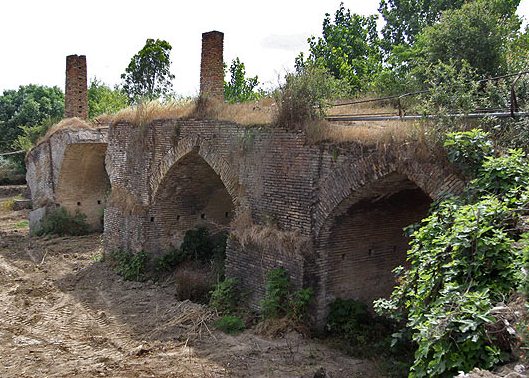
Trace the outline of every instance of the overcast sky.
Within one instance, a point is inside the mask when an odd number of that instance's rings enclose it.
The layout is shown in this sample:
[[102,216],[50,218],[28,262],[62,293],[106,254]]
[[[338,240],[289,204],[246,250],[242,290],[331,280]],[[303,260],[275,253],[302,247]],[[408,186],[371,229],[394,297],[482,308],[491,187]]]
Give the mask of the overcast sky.
[[[237,56],[244,62],[249,75],[258,75],[260,80],[268,87],[277,83],[277,77],[293,67],[294,59],[299,52],[307,49],[306,39],[312,35],[320,36],[324,13],[332,13],[339,7],[340,0],[269,0],[265,1],[219,0],[188,1],[168,0],[94,0],[88,1],[68,0],[12,0],[3,2],[0,8],[0,91],[31,83],[64,87],[65,56],[72,54],[87,55],[88,78],[96,77],[106,83],[113,85],[119,83],[120,78],[132,56],[143,47],[147,38],[166,39],[172,46],[172,71],[175,75],[174,86],[177,93],[184,95],[198,94],[201,39],[201,32],[217,30],[225,33],[224,61],[229,62]],[[376,13],[380,0],[344,0],[344,5],[353,12],[366,15]],[[529,14],[529,0],[523,0],[518,12],[527,19]]]

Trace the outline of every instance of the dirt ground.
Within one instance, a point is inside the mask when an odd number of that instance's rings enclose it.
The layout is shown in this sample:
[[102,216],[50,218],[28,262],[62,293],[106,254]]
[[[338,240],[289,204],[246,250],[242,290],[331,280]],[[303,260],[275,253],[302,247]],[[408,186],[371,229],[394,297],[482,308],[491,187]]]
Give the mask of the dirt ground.
[[26,219],[27,211],[10,212],[2,209],[2,199],[0,200],[0,377],[279,377],[313,377],[322,367],[330,377],[381,377],[380,373],[372,362],[353,359],[314,340],[309,340],[296,333],[289,334],[282,338],[270,339],[260,336],[249,330],[237,336],[228,336],[197,320],[209,309],[187,301],[176,301],[174,285],[130,282],[124,281],[99,259],[102,255],[101,234],[81,237],[29,237]]

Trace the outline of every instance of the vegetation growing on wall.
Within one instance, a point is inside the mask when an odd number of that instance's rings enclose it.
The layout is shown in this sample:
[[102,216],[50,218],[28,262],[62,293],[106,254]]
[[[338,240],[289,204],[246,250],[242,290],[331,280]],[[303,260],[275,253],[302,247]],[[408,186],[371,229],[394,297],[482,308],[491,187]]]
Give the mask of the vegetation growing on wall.
[[491,312],[492,308],[505,301],[526,283],[527,277],[522,271],[526,253],[525,235],[516,227],[526,210],[529,196],[529,165],[525,154],[519,150],[509,150],[497,155],[493,154],[490,143],[483,132],[475,130],[468,133],[449,135],[446,145],[450,154],[468,174],[475,174],[463,196],[445,200],[435,206],[430,215],[419,224],[409,229],[411,239],[408,257],[409,269],[398,268],[394,271],[398,277],[399,284],[393,292],[390,300],[380,300],[375,303],[378,312],[404,324],[403,332],[397,333],[396,337],[411,333],[411,338],[417,347],[413,364],[410,371],[410,377],[427,377],[457,374],[458,370],[468,371],[475,367],[490,368],[509,358],[510,347],[495,342],[501,335],[488,332],[489,327],[499,320]]

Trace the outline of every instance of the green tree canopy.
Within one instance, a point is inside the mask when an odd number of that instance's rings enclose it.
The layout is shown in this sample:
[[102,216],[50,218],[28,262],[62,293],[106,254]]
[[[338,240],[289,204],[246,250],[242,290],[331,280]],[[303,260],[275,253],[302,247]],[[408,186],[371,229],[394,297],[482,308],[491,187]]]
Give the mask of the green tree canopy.
[[57,87],[49,87],[31,84],[24,86],[20,86],[18,90],[6,90],[0,97],[0,134],[2,137],[0,141],[0,152],[12,150],[13,143],[22,132],[21,126],[36,126],[47,122],[51,119],[57,120],[63,117],[64,111],[64,93]]
[[438,0],[434,1],[424,0],[381,0],[379,7],[379,11],[386,22],[382,30],[384,41],[384,46],[388,51],[393,45],[404,44],[412,44],[416,36],[425,26],[430,25],[438,21],[443,11],[449,9],[456,9],[461,7],[465,2],[465,0]]
[[90,81],[88,92],[89,118],[93,118],[105,113],[110,114],[114,113],[128,106],[128,98],[126,93],[117,87],[113,89],[103,83],[96,78]]
[[170,53],[172,46],[166,41],[158,39],[147,39],[145,46],[136,54],[132,58],[128,66],[125,71],[121,76],[123,89],[126,93],[131,104],[137,102],[143,98],[150,100],[171,96],[172,90],[172,81],[175,77],[170,71]]
[[[309,53],[308,62],[327,69],[334,77],[348,83],[351,92],[355,93],[364,89],[382,67],[382,58],[376,24],[377,16],[364,16],[353,14],[341,3],[332,20],[330,14],[326,14],[323,23],[323,35],[319,38],[312,37],[309,41]],[[304,64],[302,57],[298,59],[297,66]]]
[[255,90],[259,83],[258,76],[246,78],[245,64],[237,57],[232,62],[229,68],[230,80],[224,83],[224,93],[226,101],[232,103],[256,100],[262,95],[259,92]]
[[508,49],[518,33],[521,23],[520,19],[514,14],[516,7],[512,7],[515,2],[491,0],[477,0],[465,4],[459,9],[444,12],[439,22],[425,28],[417,37],[417,41],[415,45],[416,53],[420,63],[424,63],[423,59],[428,63],[436,63],[440,61],[444,63],[455,62],[457,67],[461,67],[464,61],[468,62],[480,76],[492,76],[506,72]]

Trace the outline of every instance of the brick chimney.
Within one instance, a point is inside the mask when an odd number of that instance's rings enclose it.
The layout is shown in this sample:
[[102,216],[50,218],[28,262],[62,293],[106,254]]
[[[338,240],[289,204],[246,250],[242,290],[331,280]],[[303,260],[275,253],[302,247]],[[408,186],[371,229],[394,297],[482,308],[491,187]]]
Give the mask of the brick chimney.
[[224,35],[222,32],[214,31],[202,33],[201,73],[200,74],[200,96],[218,99],[216,100],[224,101],[224,80],[223,43]]
[[65,118],[76,117],[83,119],[88,119],[88,106],[87,83],[87,71],[86,56],[82,55],[70,55],[66,57],[66,74],[65,97]]

